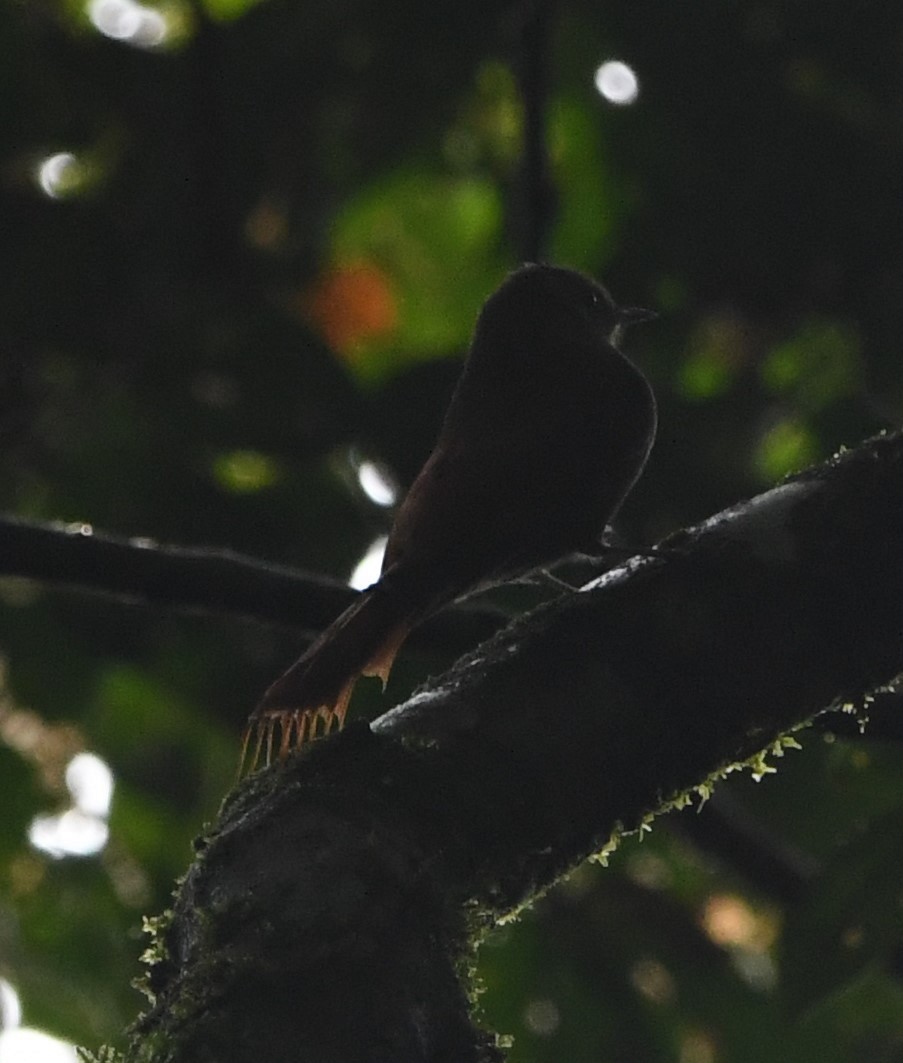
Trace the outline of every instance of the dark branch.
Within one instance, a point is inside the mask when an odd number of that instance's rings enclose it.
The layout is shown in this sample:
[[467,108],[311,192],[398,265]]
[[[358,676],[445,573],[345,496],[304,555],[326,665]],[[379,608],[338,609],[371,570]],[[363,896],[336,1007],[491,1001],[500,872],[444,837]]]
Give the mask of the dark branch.
[[620,831],[631,831],[728,767],[771,747],[779,736],[832,706],[857,701],[903,672],[903,436],[872,441],[674,538],[666,555],[632,563],[519,619],[372,726],[355,726],[252,778],[233,796],[185,879],[151,979],[157,1001],[134,1038],[133,1060],[292,1058],[367,1063],[389,1058],[428,1063],[485,1063],[501,1054],[470,1022],[466,971],[480,929],[513,912]]
[[[297,628],[308,634],[319,632],[350,604],[356,593],[340,581],[261,562],[229,551],[164,546],[147,539],[125,539],[99,534],[85,524],[50,524],[0,517],[0,575],[22,577],[44,583],[123,598],[154,606],[241,616]],[[439,647],[448,652],[461,652],[497,629],[503,619],[496,610],[469,607],[447,612],[423,627],[411,641],[416,645]]]

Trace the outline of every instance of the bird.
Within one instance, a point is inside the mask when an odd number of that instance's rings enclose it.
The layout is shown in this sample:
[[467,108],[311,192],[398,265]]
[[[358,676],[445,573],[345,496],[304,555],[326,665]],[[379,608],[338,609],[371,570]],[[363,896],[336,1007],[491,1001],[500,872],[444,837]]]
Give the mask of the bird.
[[243,741],[240,772],[254,741],[250,770],[254,771],[265,748],[267,765],[276,746],[280,758],[318,736],[343,727],[353,688],[360,675],[377,675],[385,686],[396,655],[412,629],[443,606],[470,592],[525,575],[575,553],[599,553],[600,538],[645,467],[657,431],[656,400],[647,378],[618,347],[625,327],[657,316],[644,308],[618,306],[603,285],[576,270],[544,263],[528,263],[513,271],[487,299],[478,316],[464,367],[452,395],[434,448],[399,507],[386,546],[380,578],[360,595],[266,691],[248,721]]

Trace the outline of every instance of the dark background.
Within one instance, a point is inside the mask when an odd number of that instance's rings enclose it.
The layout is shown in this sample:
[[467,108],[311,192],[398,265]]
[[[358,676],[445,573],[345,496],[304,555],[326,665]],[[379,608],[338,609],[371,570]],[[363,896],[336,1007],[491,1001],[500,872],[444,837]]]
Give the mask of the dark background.
[[[378,459],[405,486],[427,454],[481,301],[523,254],[532,228],[522,158],[524,33],[535,4],[174,0],[152,16],[95,3],[94,20],[139,28],[132,40],[105,37],[76,3],[0,1],[0,498],[7,513],[187,545],[225,547],[345,579],[392,517],[358,487],[359,462]],[[623,511],[618,531],[641,544],[774,484],[782,475],[899,422],[903,391],[903,11],[897,3],[619,2],[550,6],[545,135],[554,209],[546,257],[602,277],[620,301],[655,307],[661,316],[627,341],[660,398],[660,433],[647,473]],[[481,952],[486,1022],[516,1038],[511,1061],[894,1061],[903,1051],[900,879],[903,777],[893,696],[881,696],[863,737],[855,720],[839,716],[806,731],[767,781],[731,777],[702,812],[674,813],[641,842],[629,840],[604,870],[588,865]],[[21,995],[25,1022],[84,1045],[114,1040],[136,1013],[142,914],[159,912],[190,857],[190,842],[232,783],[242,722],[263,688],[301,647],[298,633],[220,616],[185,615],[3,579],[0,583],[0,645],[5,669],[0,718],[0,973]],[[108,844],[98,856],[54,858],[29,843],[29,825],[70,803],[62,769],[81,748],[102,756],[116,776]],[[361,714],[389,704],[450,658],[406,652],[383,702],[368,686],[356,703]],[[611,57],[629,63],[640,81],[636,103],[616,107],[594,89],[594,70]],[[47,177],[46,159],[65,151],[74,157]]]

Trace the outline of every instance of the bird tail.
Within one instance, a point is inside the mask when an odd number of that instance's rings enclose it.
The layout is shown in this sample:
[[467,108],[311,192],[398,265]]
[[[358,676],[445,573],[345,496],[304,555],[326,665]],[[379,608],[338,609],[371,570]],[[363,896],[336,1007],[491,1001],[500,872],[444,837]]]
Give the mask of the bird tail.
[[361,675],[378,675],[385,686],[398,651],[411,629],[424,614],[402,590],[389,572],[377,583],[366,590],[316,639],[299,659],[268,688],[249,720],[245,731],[239,772],[243,773],[246,762],[252,772],[264,752],[267,765],[271,762],[275,748],[282,759],[290,750],[331,731],[335,725],[341,730],[355,683]]

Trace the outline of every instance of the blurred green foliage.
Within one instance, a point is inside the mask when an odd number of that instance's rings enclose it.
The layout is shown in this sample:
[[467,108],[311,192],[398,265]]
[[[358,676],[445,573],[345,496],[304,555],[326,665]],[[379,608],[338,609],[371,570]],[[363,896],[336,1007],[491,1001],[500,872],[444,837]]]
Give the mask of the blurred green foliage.
[[[222,546],[344,577],[391,517],[356,488],[354,456],[381,458],[407,483],[428,451],[480,302],[517,258],[523,236],[518,24],[528,4],[172,0],[156,5],[2,0],[0,8],[0,498],[5,511],[186,544]],[[574,3],[561,9],[550,49],[547,144],[557,212],[548,256],[602,276],[622,301],[659,308],[661,319],[630,338],[630,349],[652,378],[660,401],[661,431],[649,470],[622,515],[626,539],[645,542],[763,488],[790,471],[898,421],[903,394],[903,208],[899,5],[788,2]],[[902,732],[888,696],[866,735],[811,732],[761,785],[733,777],[720,788],[744,825],[739,845],[719,804],[670,816],[644,842],[628,841],[605,870],[589,865],[482,950],[486,1022],[515,1036],[512,1061],[873,1061],[899,1059],[903,1046],[900,820],[903,803]],[[0,974],[21,994],[25,1022],[88,1045],[115,1040],[137,1010],[141,915],[162,910],[197,833],[233,780],[240,727],[256,696],[298,649],[293,635],[230,618],[187,616],[0,580],[0,647],[7,666],[0,708]],[[64,765],[82,747],[102,755],[116,776],[108,845],[99,856],[53,858],[28,843],[32,818],[69,807]],[[618,108],[595,92],[594,69],[612,56],[630,64],[640,78],[637,103]],[[389,692],[399,697],[416,668],[403,663]]]

